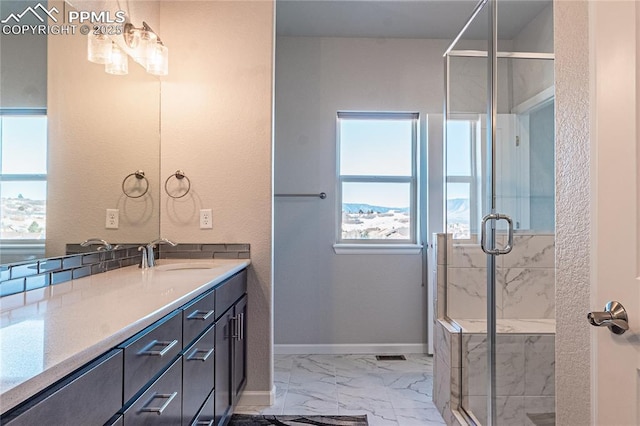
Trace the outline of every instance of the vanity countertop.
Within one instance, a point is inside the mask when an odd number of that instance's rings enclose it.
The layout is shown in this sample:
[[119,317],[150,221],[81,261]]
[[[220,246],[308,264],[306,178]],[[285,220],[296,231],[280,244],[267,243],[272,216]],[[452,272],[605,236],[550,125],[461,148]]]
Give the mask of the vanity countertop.
[[[187,260],[162,259],[158,261],[159,266],[145,270],[132,266],[86,277],[39,289],[0,298],[0,413],[6,411],[105,352],[220,282],[248,266],[251,261],[243,259]],[[196,263],[216,266],[212,268],[198,269]],[[173,264],[186,264],[187,269],[173,269]]]

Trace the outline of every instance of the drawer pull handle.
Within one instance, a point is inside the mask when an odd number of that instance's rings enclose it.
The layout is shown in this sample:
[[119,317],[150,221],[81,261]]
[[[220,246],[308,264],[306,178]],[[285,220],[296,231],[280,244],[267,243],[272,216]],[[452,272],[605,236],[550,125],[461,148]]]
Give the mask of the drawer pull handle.
[[192,320],[207,320],[210,316],[214,314],[214,310],[207,311],[203,311],[197,310],[193,312],[187,317],[187,319]]
[[244,332],[245,324],[244,313],[239,313],[240,320],[239,333],[239,340],[244,340]]
[[[142,412],[150,412],[155,413],[161,416],[163,412],[177,395],[179,392],[174,392],[171,394],[154,394],[140,410]],[[162,399],[166,399],[166,402],[159,407],[147,407],[156,398]]]
[[[168,341],[162,341],[154,340],[139,352],[138,355],[163,356],[174,346],[178,343],[178,340]],[[164,345],[165,347],[161,350],[151,350],[154,346]]]
[[[203,361],[203,362],[207,360],[212,353],[214,352],[214,348],[208,349],[210,350],[202,349],[198,349],[196,348],[187,358],[188,361],[193,360]],[[199,353],[204,353],[204,355],[200,356],[194,356]]]

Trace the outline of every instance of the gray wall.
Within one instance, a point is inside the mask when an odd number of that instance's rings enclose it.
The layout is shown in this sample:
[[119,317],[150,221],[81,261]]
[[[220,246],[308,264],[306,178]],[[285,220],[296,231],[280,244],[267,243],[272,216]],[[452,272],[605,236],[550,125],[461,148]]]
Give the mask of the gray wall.
[[[426,286],[422,285],[422,255],[336,255],[333,250],[337,212],[335,193],[336,171],[335,115],[338,110],[414,111],[421,113],[421,138],[424,145],[427,132],[425,117],[429,113],[429,135],[440,136],[443,92],[443,53],[448,42],[439,40],[316,38],[278,37],[276,44],[275,154],[275,193],[327,192],[327,199],[275,199],[274,250],[275,344],[424,344],[426,340]],[[441,146],[430,146],[429,153],[438,153],[439,158],[429,158],[430,176],[441,179]],[[435,222],[441,221],[442,204],[439,200],[429,207]],[[433,137],[428,144],[441,145],[441,137]],[[435,180],[428,183],[437,190],[438,185]]]

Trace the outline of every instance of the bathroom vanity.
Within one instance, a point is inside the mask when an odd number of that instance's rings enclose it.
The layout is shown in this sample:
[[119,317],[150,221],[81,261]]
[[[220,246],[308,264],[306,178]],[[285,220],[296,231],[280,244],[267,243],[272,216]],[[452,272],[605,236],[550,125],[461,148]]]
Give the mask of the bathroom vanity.
[[246,358],[247,270],[250,260],[216,260],[200,261],[163,260],[161,265],[144,271],[133,266],[3,298],[0,306],[2,357],[0,376],[1,424],[20,425],[48,424],[55,425],[224,425],[232,413],[246,380]]

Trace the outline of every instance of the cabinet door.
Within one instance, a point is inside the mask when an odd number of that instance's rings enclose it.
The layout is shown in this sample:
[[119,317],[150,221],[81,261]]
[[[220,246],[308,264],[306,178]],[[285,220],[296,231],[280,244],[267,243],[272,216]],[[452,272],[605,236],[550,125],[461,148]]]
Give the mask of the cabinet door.
[[232,326],[235,326],[235,332],[232,340],[233,352],[232,389],[232,405],[237,405],[240,393],[246,381],[246,356],[247,306],[247,297],[246,295],[234,306],[234,318]]
[[215,326],[213,326],[192,345],[185,350],[183,357],[183,425],[189,425],[195,417],[209,394],[214,387],[214,364]]
[[121,350],[113,350],[74,373],[30,400],[26,403],[0,419],[0,424],[9,424],[13,426],[52,425],[69,425],[105,424],[122,406],[123,364],[123,355]]
[[223,425],[227,416],[230,412],[231,402],[231,341],[233,329],[233,309],[230,309],[223,314],[215,324],[215,394],[214,398],[215,402],[215,425]]
[[222,314],[232,307],[232,305],[246,293],[247,289],[247,275],[246,268],[226,280],[215,289],[215,314],[217,319]]

